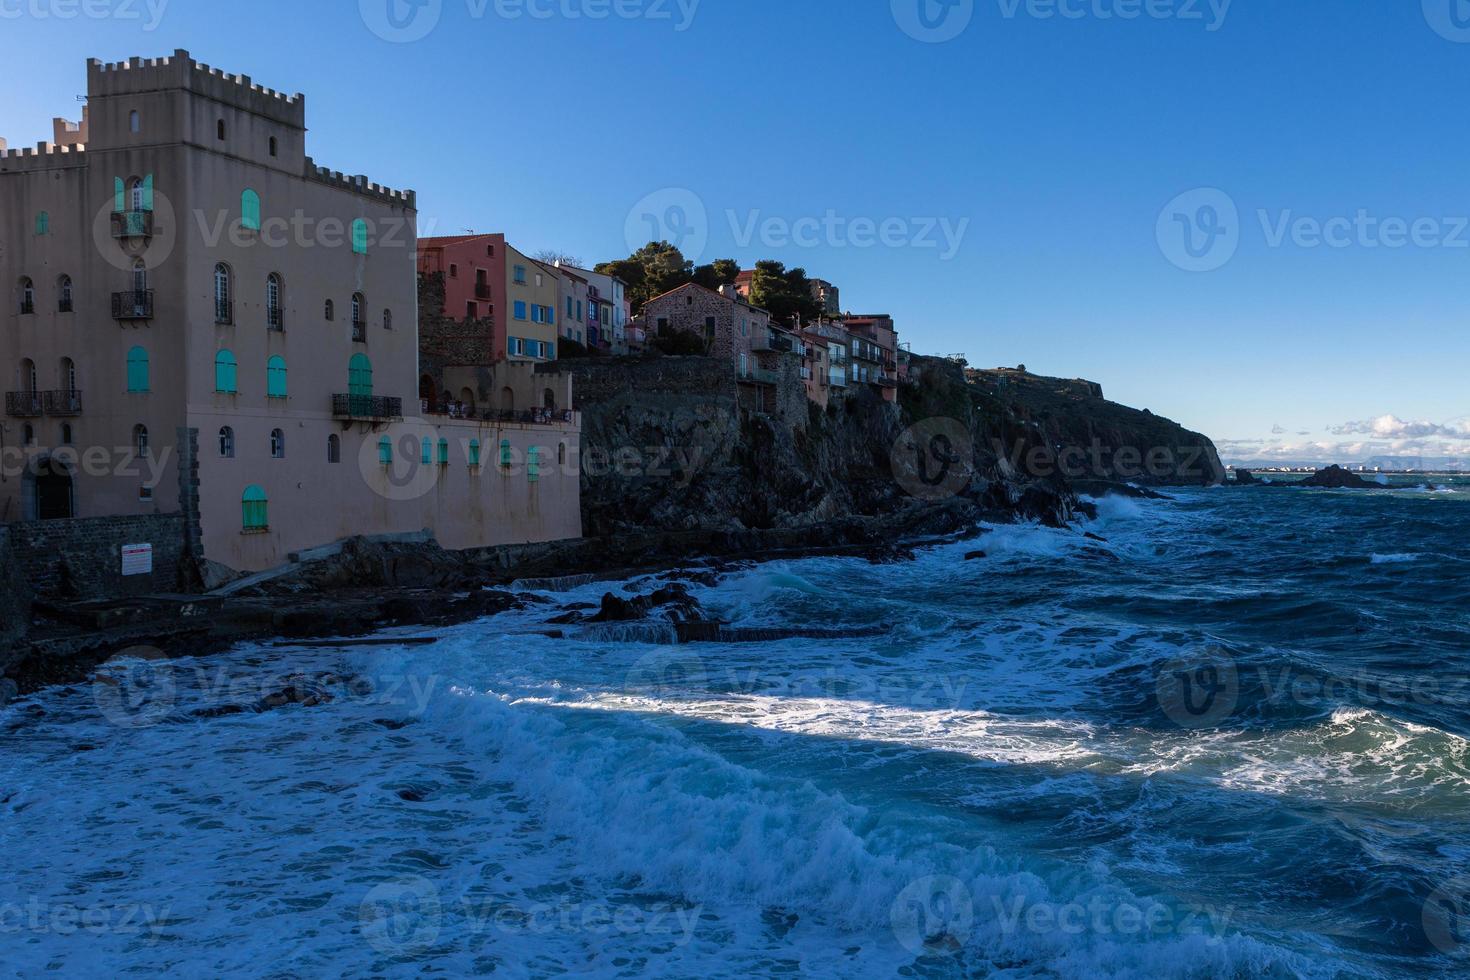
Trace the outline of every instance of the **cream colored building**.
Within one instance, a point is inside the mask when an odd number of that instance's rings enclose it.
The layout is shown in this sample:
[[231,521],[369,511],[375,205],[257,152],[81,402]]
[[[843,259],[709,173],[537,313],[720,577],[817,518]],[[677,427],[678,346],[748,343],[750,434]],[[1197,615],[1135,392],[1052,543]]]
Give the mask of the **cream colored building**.
[[[305,101],[196,62],[178,50],[172,57],[87,66],[87,113],[81,125],[57,125],[67,143],[6,150],[0,157],[0,275],[9,292],[0,325],[0,366],[10,375],[0,433],[0,522],[195,511],[203,557],[235,570],[259,570],[287,562],[290,553],[355,535],[431,531],[446,548],[580,537],[577,417],[565,411],[534,420],[419,418],[415,196],[318,166],[305,153]],[[494,389],[526,387],[523,404],[539,404],[558,377],[515,377]],[[571,406],[569,381],[557,404]]]
[[506,248],[506,298],[504,315],[507,355],[512,361],[548,361],[555,360],[562,287],[561,277],[554,267],[541,264],[507,243]]

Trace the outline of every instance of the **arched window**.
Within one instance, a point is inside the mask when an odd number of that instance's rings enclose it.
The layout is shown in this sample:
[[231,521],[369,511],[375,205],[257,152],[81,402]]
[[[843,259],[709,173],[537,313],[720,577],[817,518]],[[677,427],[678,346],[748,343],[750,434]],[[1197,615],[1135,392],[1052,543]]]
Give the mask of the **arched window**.
[[341,450],[339,436],[335,434],[329,434],[327,442],[327,461],[330,463],[340,463]]
[[22,277],[19,284],[19,311],[22,315],[35,313],[34,302],[35,294],[33,281],[28,277]]
[[426,466],[432,464],[432,443],[430,438],[426,436],[421,439],[421,463]]
[[438,440],[437,449],[437,461],[440,466],[447,466],[449,462],[449,444],[447,439],[442,438]]
[[366,255],[368,250],[368,229],[367,222],[360,218],[354,220],[351,227],[351,235],[352,249],[354,253]]
[[384,309],[383,314],[383,325],[384,329],[392,330],[392,312],[388,309]]
[[59,364],[59,379],[65,392],[74,394],[78,391],[76,366],[74,361],[68,357],[61,357]]
[[468,465],[471,467],[480,467],[481,445],[477,439],[472,439],[469,444],[468,451]]
[[276,137],[269,137],[269,155],[275,158],[278,154],[278,141]]
[[363,318],[363,310],[365,303],[363,294],[359,293],[354,293],[352,297],[351,308],[352,320],[354,324],[360,323]]
[[349,395],[356,397],[371,397],[373,390],[373,371],[370,359],[365,354],[357,353],[352,356],[349,363]]
[[35,220],[35,235],[42,236],[49,234],[49,213],[43,210],[38,213]]
[[130,181],[129,190],[129,210],[136,211],[145,211],[145,191],[143,179],[134,178]]
[[214,269],[214,289],[215,323],[220,324],[232,324],[232,293],[231,272],[228,266],[223,263],[218,263]]
[[379,461],[381,465],[388,466],[392,465],[392,443],[390,437],[386,436],[381,436],[378,445]]
[[58,278],[58,312],[67,313],[73,312],[73,283],[70,276],[63,274]]
[[146,302],[142,295],[146,293],[148,286],[148,279],[146,262],[141,258],[134,260],[132,272],[134,299],[134,304],[139,305]]
[[73,442],[73,431],[70,423],[63,423],[61,433],[62,445],[71,445]]
[[226,126],[225,121],[221,118],[217,119],[216,131],[218,140],[226,140]]
[[23,394],[34,395],[38,388],[38,380],[36,366],[33,360],[26,358],[20,361],[20,377]]
[[272,273],[267,276],[266,291],[266,305],[268,328],[277,331],[283,330],[282,295],[282,279],[278,273]]
[[330,299],[326,299],[324,305],[324,319],[329,322],[334,321],[334,302]]
[[260,231],[261,223],[261,203],[259,195],[252,189],[247,188],[241,194],[241,222],[243,228]]
[[232,352],[226,349],[221,349],[217,354],[215,360],[215,392],[234,394],[238,392],[237,376],[238,372],[238,367],[236,359]]
[[235,435],[232,428],[228,426],[223,426],[219,431],[219,455],[223,458],[234,458],[235,454]]
[[267,397],[283,399],[288,397],[287,370],[285,359],[279,355],[274,355],[269,358],[267,366]]
[[271,431],[270,436],[270,452],[271,458],[278,459],[283,459],[285,454],[285,440],[283,430],[276,428]]
[[148,391],[148,352],[140,347],[134,347],[128,354],[128,394],[138,394]]
[[256,532],[268,530],[268,499],[264,490],[257,485],[249,485],[242,494],[242,529],[247,532]]
[[133,448],[136,455],[141,458],[147,455],[149,444],[149,438],[148,429],[140,423],[134,426],[132,434]]
[[141,122],[139,110],[134,109],[129,112],[129,131],[134,134],[140,133],[141,129]]

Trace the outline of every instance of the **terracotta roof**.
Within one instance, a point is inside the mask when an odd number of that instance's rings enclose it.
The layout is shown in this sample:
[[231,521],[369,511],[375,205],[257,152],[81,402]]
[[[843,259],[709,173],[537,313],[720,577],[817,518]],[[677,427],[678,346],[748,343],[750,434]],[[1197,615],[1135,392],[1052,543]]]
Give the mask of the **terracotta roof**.
[[419,248],[439,248],[485,239],[501,239],[504,235],[496,234],[468,234],[464,235],[419,238],[418,243]]

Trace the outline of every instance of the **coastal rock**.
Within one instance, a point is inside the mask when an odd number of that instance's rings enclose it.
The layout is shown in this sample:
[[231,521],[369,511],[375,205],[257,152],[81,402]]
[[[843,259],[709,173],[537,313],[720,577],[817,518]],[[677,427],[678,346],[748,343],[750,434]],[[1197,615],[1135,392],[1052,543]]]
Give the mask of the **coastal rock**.
[[1240,468],[1234,470],[1235,476],[1233,485],[1238,486],[1255,486],[1264,485],[1264,481],[1255,476],[1251,470]]
[[965,561],[970,561],[984,559],[988,557],[988,553],[982,550],[972,551],[963,556]]
[[646,618],[657,608],[663,618],[672,622],[689,622],[703,619],[704,615],[699,603],[689,595],[687,587],[679,583],[674,583],[647,595],[626,599],[611,593],[604,594],[599,612],[585,621],[592,623],[629,622]]
[[1343,489],[1382,489],[1378,484],[1368,482],[1338,465],[1331,465],[1300,482],[1298,486],[1309,487]]
[[12,680],[8,678],[0,678],[0,707],[2,707],[18,695],[19,691],[18,685]]

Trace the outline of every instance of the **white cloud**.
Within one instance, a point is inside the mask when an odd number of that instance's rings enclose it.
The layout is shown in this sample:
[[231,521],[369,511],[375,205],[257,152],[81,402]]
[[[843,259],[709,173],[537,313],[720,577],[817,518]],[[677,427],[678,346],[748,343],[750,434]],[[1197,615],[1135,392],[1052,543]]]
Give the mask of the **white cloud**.
[[1392,414],[1387,414],[1368,421],[1355,421],[1332,427],[1328,430],[1335,435],[1365,435],[1383,439],[1395,439],[1437,437],[1460,440],[1470,440],[1470,424],[1464,419],[1456,419],[1444,424],[1440,424],[1421,420],[1405,421]]

